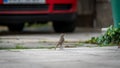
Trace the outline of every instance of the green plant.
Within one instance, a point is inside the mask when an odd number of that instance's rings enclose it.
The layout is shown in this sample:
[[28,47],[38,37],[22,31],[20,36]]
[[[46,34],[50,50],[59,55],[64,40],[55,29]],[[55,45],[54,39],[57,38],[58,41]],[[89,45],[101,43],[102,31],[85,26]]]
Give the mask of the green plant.
[[80,42],[75,44],[76,48],[78,46],[82,46],[86,43]]
[[85,42],[89,43],[93,43],[98,44],[102,46],[112,45],[116,44],[120,44],[120,28],[116,28],[112,26],[110,26],[104,35],[102,35],[98,37],[93,37],[89,40]]

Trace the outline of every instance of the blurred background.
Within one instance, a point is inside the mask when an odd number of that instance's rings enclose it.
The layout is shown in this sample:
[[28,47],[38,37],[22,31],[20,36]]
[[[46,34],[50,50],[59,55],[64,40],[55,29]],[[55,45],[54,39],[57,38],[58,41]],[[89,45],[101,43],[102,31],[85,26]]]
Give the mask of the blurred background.
[[[113,25],[112,12],[112,10],[111,5],[109,0],[77,0],[77,21],[75,21],[76,26],[77,26],[75,31],[80,31],[86,29],[86,30],[90,28],[91,28],[91,32],[93,30],[101,30],[101,28],[103,28],[107,27],[111,25]],[[50,32],[54,32],[52,26],[51,22],[50,22],[47,24],[38,24],[28,25],[26,21],[25,27],[23,31],[31,31],[35,32],[35,31]],[[2,32],[4,32],[8,31],[8,28],[4,26],[0,26],[0,31]]]
[[98,28],[102,28],[107,27],[111,25],[113,25],[112,12],[112,10],[111,5],[109,0],[78,0],[78,8],[77,15],[78,13],[77,21],[78,27],[87,27],[96,28],[94,29]]

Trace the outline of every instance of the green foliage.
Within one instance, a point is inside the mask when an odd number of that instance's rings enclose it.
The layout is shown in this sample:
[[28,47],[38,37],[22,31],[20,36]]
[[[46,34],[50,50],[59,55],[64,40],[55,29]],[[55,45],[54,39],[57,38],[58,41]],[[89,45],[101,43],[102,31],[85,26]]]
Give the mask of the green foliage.
[[21,45],[16,45],[15,49],[28,49],[28,48]]
[[120,44],[120,28],[116,28],[112,26],[110,26],[104,35],[97,37],[92,37],[91,40],[87,41],[89,43],[93,43],[98,44],[102,46],[104,46],[116,44]]
[[[84,45],[83,41],[82,44],[80,41],[79,43],[75,43],[72,47],[79,47]],[[68,45],[67,47],[69,47]]]

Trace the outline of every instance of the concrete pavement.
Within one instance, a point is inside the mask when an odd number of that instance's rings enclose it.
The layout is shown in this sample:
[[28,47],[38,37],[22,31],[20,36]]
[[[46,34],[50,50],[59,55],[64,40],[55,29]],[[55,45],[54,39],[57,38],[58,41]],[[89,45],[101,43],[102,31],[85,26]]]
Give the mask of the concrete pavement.
[[64,50],[44,49],[34,49],[18,50],[0,50],[0,68],[17,68],[15,67],[20,68],[120,68],[120,49],[117,49],[117,47],[95,47],[91,48],[85,47],[82,47],[78,48],[65,48]]
[[[117,48],[117,46],[109,47],[88,47],[84,46],[86,47],[70,48],[64,48],[64,50],[60,50],[58,48],[57,50],[51,49],[12,49],[0,50],[0,68],[120,68],[120,49]],[[33,48],[35,47],[42,46],[55,46],[57,41],[58,41],[59,37],[60,34],[48,33],[44,34],[40,34],[24,35],[10,35],[0,36],[0,47],[14,47],[22,45]],[[90,39],[92,37],[101,35],[101,33],[99,32],[95,32],[89,31],[91,32],[83,32],[67,33],[65,37],[66,42],[71,41],[66,45],[75,45],[77,41],[82,41]],[[93,46],[93,44],[92,44],[88,44],[86,45]],[[76,42],[71,44],[72,41],[76,41]]]
[[[25,35],[9,35],[5,36],[7,35],[3,36],[0,36],[0,47],[4,48],[8,47],[6,48],[14,48],[19,45],[29,48],[33,48],[46,47],[53,46],[51,47],[55,46],[59,39],[60,35],[61,34],[57,34],[53,33],[54,34],[39,34]],[[74,45],[79,44],[80,41],[83,41],[88,40],[92,37],[98,36],[102,34],[100,32],[96,33],[98,32],[84,32],[86,33],[82,32],[84,33],[80,32],[76,33],[77,32],[73,33],[66,33],[65,38],[65,43],[66,41],[65,46],[68,45]]]
[[[6,33],[7,29],[5,32],[1,32],[0,34],[0,47],[3,48],[7,48],[5,47],[10,48],[15,48],[17,46],[23,46],[29,48],[36,48],[50,46],[55,46],[59,39],[60,35],[61,34],[55,33],[54,34],[52,27],[50,26],[46,26],[48,27],[34,28],[25,28],[22,35],[20,32],[20,34],[18,33],[19,34],[13,33],[11,36],[11,33],[7,32]],[[102,34],[99,29],[83,28],[76,28],[75,32],[73,33],[66,33],[65,38],[65,42],[68,43],[64,45],[75,45],[79,43],[77,42],[88,40],[92,37],[98,36]],[[33,33],[37,31],[38,33],[36,34],[28,34],[32,32],[29,32],[26,34],[23,33],[28,31],[32,31]],[[0,29],[0,31],[4,30],[2,29]],[[39,31],[43,32],[41,33],[39,33]],[[48,33],[43,33],[46,32]]]

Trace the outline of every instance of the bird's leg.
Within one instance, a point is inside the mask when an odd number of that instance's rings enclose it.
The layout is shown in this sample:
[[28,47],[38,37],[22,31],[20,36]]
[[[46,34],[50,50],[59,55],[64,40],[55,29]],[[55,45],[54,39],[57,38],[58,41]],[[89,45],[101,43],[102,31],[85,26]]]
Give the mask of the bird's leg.
[[63,50],[63,46],[61,44],[60,46],[60,50]]
[[59,45],[58,43],[55,48],[55,51],[56,49]]

